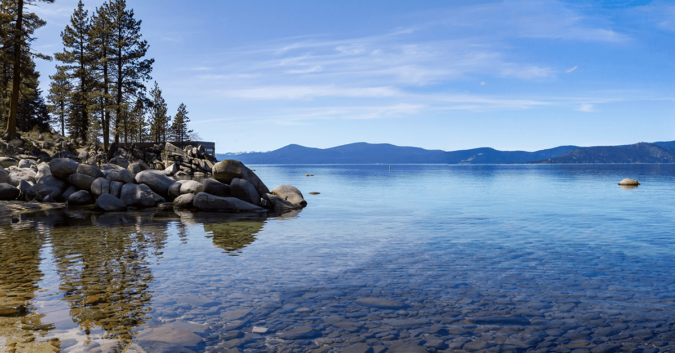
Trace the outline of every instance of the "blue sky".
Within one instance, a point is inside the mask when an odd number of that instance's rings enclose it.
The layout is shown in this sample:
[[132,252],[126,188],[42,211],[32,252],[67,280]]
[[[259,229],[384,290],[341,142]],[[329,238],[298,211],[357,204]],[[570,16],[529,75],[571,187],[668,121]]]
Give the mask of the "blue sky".
[[[504,150],[536,150],[562,145],[612,145],[648,141],[675,140],[675,3],[664,1],[384,1],[343,0],[337,1],[229,1],[127,0],[142,21],[142,32],[150,45],[149,56],[156,58],[153,76],[163,90],[173,115],[181,101],[187,105],[194,129],[206,140],[215,141],[217,152],[270,151],[292,143],[323,148],[355,142],[388,143],[432,149],[453,150],[488,146]],[[78,2],[74,0],[58,0],[35,9],[49,24],[37,33],[36,50],[49,54],[61,50],[60,34]],[[39,62],[44,89],[56,62]],[[84,3],[92,10],[103,2],[91,0]]]

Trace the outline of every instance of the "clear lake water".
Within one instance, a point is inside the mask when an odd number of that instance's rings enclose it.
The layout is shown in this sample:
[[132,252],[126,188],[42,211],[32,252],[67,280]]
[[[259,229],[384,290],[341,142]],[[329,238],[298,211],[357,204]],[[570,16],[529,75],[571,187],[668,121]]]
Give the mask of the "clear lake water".
[[[104,214],[81,208],[0,217],[0,300],[0,317],[18,328],[19,336],[0,338],[0,349],[11,340],[52,341],[57,352],[409,352],[485,351],[490,352],[675,352],[675,165],[391,165],[334,165],[250,166],[270,188],[282,183],[299,187],[309,204],[304,210],[278,216],[221,214],[153,209]],[[643,184],[629,190],[616,184],[624,178],[636,178]]]

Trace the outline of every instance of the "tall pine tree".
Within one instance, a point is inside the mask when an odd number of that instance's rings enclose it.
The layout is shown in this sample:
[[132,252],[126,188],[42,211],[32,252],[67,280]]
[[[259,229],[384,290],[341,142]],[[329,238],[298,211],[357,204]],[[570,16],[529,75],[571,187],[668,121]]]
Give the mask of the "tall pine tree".
[[188,137],[193,131],[188,129],[187,125],[190,121],[187,110],[185,104],[181,103],[175,116],[171,127],[172,135],[174,141],[180,144],[181,148],[184,148],[184,143],[188,138]]
[[88,11],[84,10],[84,3],[80,0],[76,9],[70,19],[70,24],[60,33],[64,47],[63,52],[55,54],[55,58],[64,64],[57,67],[58,72],[63,74],[72,85],[72,89],[68,97],[71,103],[68,125],[70,134],[74,138],[81,138],[86,141],[88,137],[88,130],[90,123],[89,111],[90,97],[92,93],[93,77],[91,73],[93,61],[90,44]]
[[93,62],[92,66],[97,75],[97,83],[92,95],[95,103],[93,108],[98,110],[98,114],[100,118],[100,126],[102,130],[104,150],[108,151],[110,140],[110,121],[111,111],[115,109],[112,102],[113,98],[110,92],[111,84],[110,71],[110,61],[113,49],[112,36],[113,24],[107,6],[97,8],[91,20],[90,34],[90,42],[92,46]]
[[151,112],[150,121],[150,125],[151,135],[155,143],[166,142],[167,133],[170,126],[170,117],[166,115],[168,111],[166,102],[162,96],[162,92],[156,81],[150,92],[151,99],[152,99],[150,111]]
[[146,90],[144,82],[151,79],[150,75],[154,59],[144,59],[149,47],[146,40],[142,40],[140,31],[141,21],[135,19],[133,9],[126,9],[126,0],[112,0],[106,5],[106,11],[109,15],[113,26],[111,33],[112,50],[110,62],[112,67],[115,92],[115,141],[119,143],[120,139],[120,133],[124,133],[124,143],[128,143],[129,128],[128,115],[124,111],[124,104],[134,104],[133,99]]
[[21,70],[22,56],[23,52],[29,50],[28,44],[32,38],[26,35],[24,25],[24,7],[28,5],[33,5],[38,1],[51,3],[55,0],[16,0],[15,6],[16,12],[14,33],[13,34],[13,60],[12,69],[13,73],[12,86],[12,92],[10,106],[10,113],[7,122],[7,133],[11,139],[16,135],[17,121],[17,116],[19,105],[21,80],[22,68]]
[[[58,68],[57,73],[51,76],[50,90],[47,98],[50,103],[49,109],[54,118],[53,121],[57,126],[60,126],[61,134],[65,136],[66,117],[69,116],[69,111],[73,111],[76,115],[78,111],[72,109],[71,98],[73,88],[68,78],[68,76],[63,69]],[[78,126],[69,126],[70,135],[74,137],[80,137],[85,138],[87,137],[73,132],[78,131]]]

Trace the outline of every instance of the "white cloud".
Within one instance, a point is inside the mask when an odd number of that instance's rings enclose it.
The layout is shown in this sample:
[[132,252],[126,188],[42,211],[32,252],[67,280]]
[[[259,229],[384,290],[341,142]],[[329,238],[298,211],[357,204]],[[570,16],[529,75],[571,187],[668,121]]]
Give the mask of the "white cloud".
[[594,108],[594,104],[584,103],[577,109],[579,111],[586,112],[590,113],[595,111]]
[[242,98],[256,100],[298,100],[311,99],[321,97],[339,97],[362,98],[375,98],[401,96],[401,92],[391,87],[354,87],[316,86],[267,86],[262,87],[243,89],[219,91],[219,95],[226,97]]
[[565,72],[568,73],[570,73],[574,71],[579,67],[577,66],[575,66],[571,68],[566,70]]

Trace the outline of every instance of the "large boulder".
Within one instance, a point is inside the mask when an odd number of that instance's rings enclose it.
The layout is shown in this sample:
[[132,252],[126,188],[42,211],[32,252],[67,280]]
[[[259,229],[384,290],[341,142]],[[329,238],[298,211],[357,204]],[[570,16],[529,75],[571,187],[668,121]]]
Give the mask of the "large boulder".
[[125,169],[129,166],[129,162],[125,158],[119,157],[117,157],[110,160],[110,163],[113,164],[117,165]]
[[62,201],[67,201],[71,195],[78,191],[78,188],[73,185],[70,185],[61,195],[60,197]]
[[68,199],[67,200],[69,205],[84,205],[91,204],[95,201],[94,200],[92,196],[88,191],[84,190],[80,190],[70,195]]
[[272,194],[277,196],[296,205],[303,207],[305,207],[307,204],[302,194],[298,189],[293,186],[289,185],[279,185],[271,191]]
[[53,158],[49,163],[50,170],[52,175],[56,177],[62,178],[66,178],[70,175],[76,173],[80,164],[72,159],[66,158]]
[[168,193],[169,195],[169,199],[174,199],[181,195],[181,192],[180,192],[182,185],[182,183],[178,182],[176,182],[170,186]]
[[43,162],[39,165],[38,166],[38,171],[36,174],[35,178],[36,182],[38,182],[44,177],[52,174],[48,163]]
[[112,181],[110,185],[110,194],[118,198],[120,198],[122,189],[125,184],[121,182],[116,181]]
[[92,185],[96,178],[85,174],[75,173],[68,176],[68,181],[80,190],[91,190]]
[[230,212],[262,212],[266,211],[264,208],[233,197],[220,197],[201,192],[196,194],[193,200],[193,206],[201,210],[207,211]]
[[11,166],[17,166],[19,161],[13,158],[9,157],[0,157],[0,166],[2,166],[4,168],[8,168]]
[[141,172],[141,168],[139,164],[137,163],[131,163],[127,168],[131,173],[136,174],[140,173]]
[[150,187],[144,184],[133,184],[126,184],[122,187],[120,199],[128,206],[147,207],[153,207],[160,202],[165,202],[164,198],[152,191]]
[[27,200],[31,200],[36,197],[36,194],[42,189],[48,187],[55,187],[59,189],[63,193],[70,185],[68,182],[62,179],[54,177],[53,175],[47,175],[42,178],[34,185],[28,189],[26,194]]
[[100,178],[95,179],[91,186],[90,190],[92,194],[95,198],[97,198],[104,194],[110,194],[110,187],[111,181],[105,178],[100,177]]
[[61,190],[56,187],[52,186],[48,186],[50,187],[45,187],[41,189],[36,193],[35,198],[36,199],[40,202],[56,202],[56,201],[62,194]]
[[31,166],[36,165],[35,161],[28,159],[23,159],[21,160],[20,160],[17,166],[20,168],[31,168]]
[[116,181],[124,183],[135,183],[135,175],[130,172],[129,170],[125,169],[121,170],[117,170],[113,171],[106,175],[106,179],[113,181]]
[[0,200],[15,200],[20,195],[21,191],[16,187],[6,183],[0,183]]
[[285,200],[278,196],[271,194],[266,194],[267,198],[275,211],[285,211],[298,209],[302,208],[301,206],[297,205]]
[[179,171],[179,168],[177,164],[175,163],[174,163],[168,167],[165,169],[164,169],[163,173],[168,176],[172,176],[175,174]]
[[193,203],[195,195],[190,193],[186,194],[181,195],[175,199],[174,199],[173,203],[173,207],[175,208],[182,209],[192,208],[194,207]]
[[160,171],[154,170],[146,170],[139,173],[135,175],[135,181],[139,184],[144,184],[148,186],[156,193],[163,197],[168,198],[169,196],[169,189],[176,181],[170,178],[165,175]]
[[101,166],[101,170],[105,171],[106,170],[120,170],[125,169],[118,165],[114,164],[104,164]]
[[230,186],[228,185],[212,179],[206,179],[203,184],[203,192],[213,195],[223,197],[227,197],[231,196]]
[[213,175],[214,179],[227,184],[230,184],[233,179],[237,178],[246,180],[252,184],[260,195],[264,195],[270,192],[266,186],[258,176],[241,162],[234,160],[224,160],[213,165]]
[[3,169],[4,170],[0,170],[0,183],[7,183],[8,181],[9,176],[9,172],[8,171]]
[[192,180],[188,180],[181,183],[180,192],[181,196],[183,194],[196,194],[203,191],[203,184],[202,184],[197,181]]
[[35,178],[36,174],[32,169],[26,168],[10,168],[8,178],[6,182],[13,186],[18,187],[21,181],[24,180],[34,183],[36,182]]
[[19,200],[23,200],[30,201],[27,198],[28,189],[29,189],[35,184],[32,184],[25,180],[22,180],[19,185],[18,188],[20,190],[20,194],[18,197]]
[[80,164],[77,169],[77,173],[84,174],[92,177],[95,179],[100,177],[104,177],[104,175],[102,171],[96,167],[92,165],[84,164]]
[[231,195],[241,200],[257,205],[260,201],[260,194],[256,190],[254,186],[245,179],[236,178],[231,181],[230,186]]
[[95,205],[96,208],[107,212],[118,211],[123,211],[127,208],[126,204],[116,197],[112,195],[108,194],[101,194],[97,199]]

